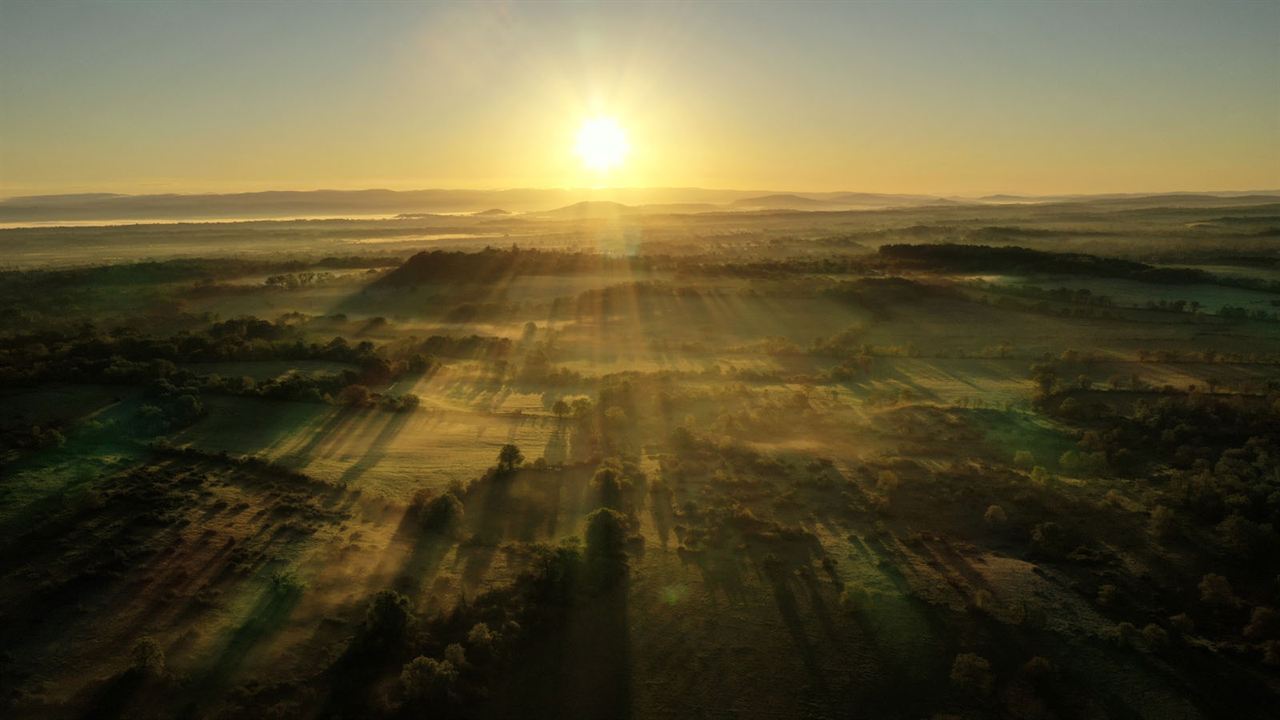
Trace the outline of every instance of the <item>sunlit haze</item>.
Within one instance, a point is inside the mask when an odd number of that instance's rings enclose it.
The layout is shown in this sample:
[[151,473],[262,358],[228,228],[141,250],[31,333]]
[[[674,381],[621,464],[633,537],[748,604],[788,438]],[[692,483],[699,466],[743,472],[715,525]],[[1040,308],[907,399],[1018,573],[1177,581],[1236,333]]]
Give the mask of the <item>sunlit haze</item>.
[[[0,195],[94,191],[175,192],[340,188],[651,186],[974,194],[1280,188],[1280,43],[1276,42],[1280,3],[1044,3],[602,4],[498,3],[75,3],[2,0],[0,15]],[[572,152],[583,118],[617,117],[637,151],[601,179],[597,163]]]
[[614,118],[598,117],[586,120],[578,131],[575,147],[575,152],[586,167],[602,175],[621,165],[631,150],[625,131]]

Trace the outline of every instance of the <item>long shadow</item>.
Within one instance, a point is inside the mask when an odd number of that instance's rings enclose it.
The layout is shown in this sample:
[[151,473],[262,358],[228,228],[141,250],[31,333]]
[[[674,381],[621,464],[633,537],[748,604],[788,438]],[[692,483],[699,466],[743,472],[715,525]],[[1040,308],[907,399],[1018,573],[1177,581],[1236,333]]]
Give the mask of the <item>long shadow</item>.
[[829,639],[834,642],[839,642],[840,634],[823,597],[816,577],[809,567],[804,567],[799,574],[800,579],[808,594],[811,606],[813,610]]
[[543,456],[550,465],[562,465],[568,457],[568,437],[563,420],[557,420],[557,425],[550,435],[543,451]]
[[972,589],[985,589],[994,593],[995,589],[985,577],[973,567],[971,562],[945,541],[926,542],[926,546],[939,562],[943,566],[963,578]]
[[300,462],[311,459],[311,455],[325,442],[331,440],[339,440],[349,434],[357,424],[356,420],[364,414],[350,412],[343,409],[337,409],[319,428],[315,429],[305,443],[286,454],[286,458]]
[[302,596],[301,588],[297,586],[272,584],[265,589],[244,621],[228,635],[223,646],[208,668],[193,680],[186,708],[181,716],[194,717],[201,708],[206,707],[222,690],[253,649],[279,631]]
[[442,536],[426,533],[418,533],[406,558],[392,581],[393,588],[411,598],[416,598],[424,585],[434,579],[453,542]]
[[523,659],[502,691],[492,694],[493,713],[478,713],[482,716],[558,720],[565,717],[592,720],[629,720],[632,716],[632,663],[628,608],[628,589],[625,582],[599,595],[578,597],[567,610],[563,624],[541,634],[522,655]]
[[468,502],[468,506],[477,508],[476,514],[469,513],[467,518],[473,534],[472,541],[459,549],[457,560],[463,564],[461,579],[464,588],[473,589],[478,587],[488,570],[498,546],[506,533],[506,525],[514,508],[511,499],[512,484],[517,481],[514,473],[497,472],[482,481],[478,502]]
[[385,422],[375,438],[370,443],[362,456],[342,473],[337,483],[341,486],[348,486],[383,459],[386,455],[386,449],[407,423],[411,413],[407,412],[392,413],[390,418]]
[[790,575],[784,563],[776,558],[765,558],[761,568],[771,587],[778,610],[796,645],[809,677],[819,691],[825,689],[826,684],[822,676],[817,659],[816,651],[805,630],[803,621],[800,616],[798,603],[791,588]]
[[661,546],[665,551],[669,546],[669,540],[674,524],[674,519],[672,511],[672,492],[668,489],[651,491],[650,513],[658,532]]

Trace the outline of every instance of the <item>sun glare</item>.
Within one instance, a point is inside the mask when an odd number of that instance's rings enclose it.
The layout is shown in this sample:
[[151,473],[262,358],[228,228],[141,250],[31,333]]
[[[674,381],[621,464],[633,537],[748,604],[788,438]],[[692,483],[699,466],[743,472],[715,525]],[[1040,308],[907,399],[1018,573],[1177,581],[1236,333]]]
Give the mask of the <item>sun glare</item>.
[[597,117],[585,121],[578,132],[575,147],[575,152],[587,168],[598,173],[604,173],[622,164],[631,149],[625,132],[615,119],[606,117]]

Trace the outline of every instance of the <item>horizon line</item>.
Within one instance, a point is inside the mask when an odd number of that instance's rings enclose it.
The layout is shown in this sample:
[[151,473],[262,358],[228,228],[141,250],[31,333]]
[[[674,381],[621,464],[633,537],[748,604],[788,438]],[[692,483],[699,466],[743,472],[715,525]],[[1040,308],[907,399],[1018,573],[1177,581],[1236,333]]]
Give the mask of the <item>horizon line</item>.
[[383,187],[314,187],[306,189],[286,187],[254,190],[141,192],[119,192],[102,190],[32,193],[0,196],[0,203],[29,199],[66,198],[81,196],[99,196],[106,198],[182,197],[222,197],[276,193],[302,194],[331,192],[344,193],[380,192],[397,193],[452,192],[500,193],[507,192],[578,192],[601,193],[615,191],[690,191],[777,195],[816,195],[849,194],[916,197],[946,199],[954,198],[971,199],[1006,196],[1031,198],[1182,195],[1251,194],[1280,194],[1280,188],[1198,189],[1103,191],[1026,192],[1009,190],[1005,191],[948,193],[842,189],[837,190],[754,189],[719,187],[650,185],[642,186],[576,187],[572,186],[450,187],[441,186],[398,189]]

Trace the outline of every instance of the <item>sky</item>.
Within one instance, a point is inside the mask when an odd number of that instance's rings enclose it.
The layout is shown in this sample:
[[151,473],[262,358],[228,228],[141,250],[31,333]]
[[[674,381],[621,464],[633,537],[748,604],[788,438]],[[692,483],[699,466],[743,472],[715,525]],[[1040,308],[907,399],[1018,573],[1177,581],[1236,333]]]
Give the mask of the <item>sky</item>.
[[[0,196],[81,192],[174,193],[330,188],[697,187],[795,191],[852,191],[965,195],[1280,189],[1280,0],[1205,3],[1157,2],[648,3],[180,2],[75,2],[0,0]],[[588,168],[574,151],[576,134],[586,120],[611,117],[625,130],[630,151],[623,164],[603,173]]]

